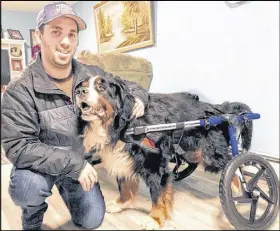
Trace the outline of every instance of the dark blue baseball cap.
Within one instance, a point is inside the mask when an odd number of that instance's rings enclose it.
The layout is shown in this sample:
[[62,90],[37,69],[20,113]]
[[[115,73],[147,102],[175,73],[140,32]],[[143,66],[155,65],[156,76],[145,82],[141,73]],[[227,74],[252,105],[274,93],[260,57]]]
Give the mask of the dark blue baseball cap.
[[79,30],[83,30],[87,28],[87,26],[85,22],[79,17],[77,15],[71,6],[64,2],[53,2],[55,3],[48,4],[43,7],[38,14],[36,22],[37,29],[38,28],[42,25],[47,23],[50,22],[50,21],[62,16],[71,18],[76,21]]

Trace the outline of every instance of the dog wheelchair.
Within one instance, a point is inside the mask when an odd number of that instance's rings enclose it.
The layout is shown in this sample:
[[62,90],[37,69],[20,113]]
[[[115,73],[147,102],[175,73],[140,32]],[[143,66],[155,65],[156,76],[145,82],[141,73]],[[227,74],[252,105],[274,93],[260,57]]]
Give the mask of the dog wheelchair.
[[[219,184],[219,196],[223,211],[229,221],[236,229],[247,230],[261,230],[268,229],[273,223],[276,218],[279,211],[279,181],[274,169],[269,162],[259,155],[239,150],[238,143],[238,139],[236,136],[236,125],[241,123],[245,124],[251,120],[259,119],[260,115],[256,113],[243,113],[238,115],[232,114],[223,114],[219,116],[213,116],[203,119],[192,121],[134,127],[127,130],[125,135],[137,135],[167,130],[173,130],[173,146],[176,151],[175,157],[171,162],[176,164],[173,170],[174,181],[179,181],[189,176],[197,169],[197,163],[191,163],[182,158],[181,154],[185,151],[179,148],[184,129],[194,127],[202,127],[209,130],[212,127],[227,122],[230,141],[230,148],[233,158],[227,164],[222,171]],[[258,208],[261,199],[266,205],[263,213],[259,214]],[[245,213],[237,205],[249,205],[249,210]],[[232,188],[236,183],[235,179],[239,179],[238,192]],[[187,165],[183,170],[179,171],[179,167]],[[262,189],[266,181],[267,185],[266,190]],[[149,150],[152,152],[155,150]]]

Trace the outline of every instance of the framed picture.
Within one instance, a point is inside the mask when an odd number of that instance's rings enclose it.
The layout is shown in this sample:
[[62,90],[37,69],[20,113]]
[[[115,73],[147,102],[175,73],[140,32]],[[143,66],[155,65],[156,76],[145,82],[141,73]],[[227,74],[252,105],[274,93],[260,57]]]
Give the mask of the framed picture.
[[35,29],[31,29],[29,30],[30,32],[30,41],[31,51],[31,55],[32,59],[35,59],[37,54],[38,54],[40,50],[40,46],[36,38],[35,33]]
[[102,53],[109,52],[107,53],[124,52],[129,51],[154,45],[154,36],[152,14],[152,1],[103,1],[94,6],[94,17],[98,47],[99,52]]
[[12,46],[10,49],[10,53],[12,57],[21,57],[22,56],[22,52],[21,48],[20,48],[16,46]]
[[22,65],[22,60],[11,60],[12,67],[12,71],[22,71],[23,70]]
[[19,30],[7,29],[7,30],[9,34],[11,39],[16,39],[23,40],[23,38]]

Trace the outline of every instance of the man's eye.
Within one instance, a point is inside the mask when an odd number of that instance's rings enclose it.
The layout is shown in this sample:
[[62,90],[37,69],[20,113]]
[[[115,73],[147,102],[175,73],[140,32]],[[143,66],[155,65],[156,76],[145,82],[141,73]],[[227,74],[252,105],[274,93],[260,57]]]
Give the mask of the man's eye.
[[76,36],[76,34],[70,34],[71,39],[72,38],[75,38]]
[[60,33],[56,30],[55,30],[53,31],[52,32],[53,35],[58,35]]

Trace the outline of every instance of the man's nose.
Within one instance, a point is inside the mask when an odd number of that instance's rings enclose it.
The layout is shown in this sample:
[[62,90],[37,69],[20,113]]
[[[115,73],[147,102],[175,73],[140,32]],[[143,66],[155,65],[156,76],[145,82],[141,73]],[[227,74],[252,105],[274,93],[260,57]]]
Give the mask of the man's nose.
[[69,46],[70,42],[68,36],[64,36],[60,43],[61,43],[62,46],[67,47]]

